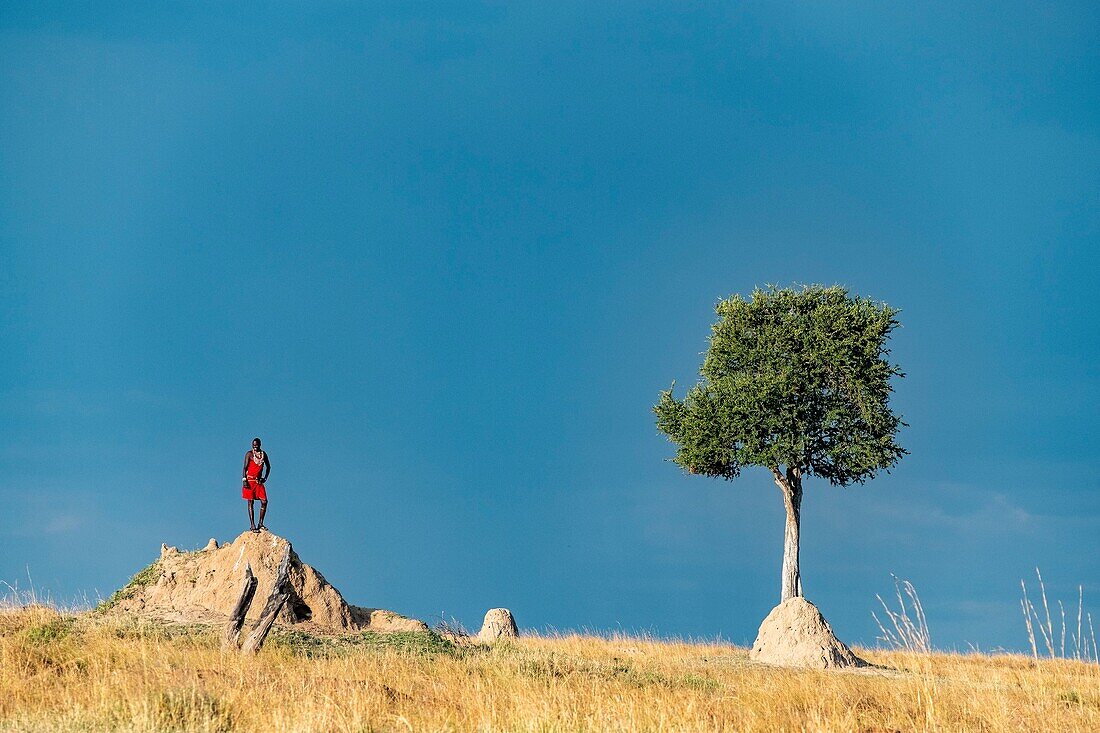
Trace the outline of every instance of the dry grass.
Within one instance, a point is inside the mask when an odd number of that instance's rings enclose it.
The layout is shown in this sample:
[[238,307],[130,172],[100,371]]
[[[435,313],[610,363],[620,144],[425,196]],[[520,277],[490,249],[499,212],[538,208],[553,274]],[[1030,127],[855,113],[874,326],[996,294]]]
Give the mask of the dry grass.
[[1035,633],[1037,627],[1049,658],[1069,658],[1095,663],[1100,662],[1091,612],[1084,612],[1083,593],[1083,586],[1078,585],[1078,606],[1076,616],[1076,633],[1071,629],[1069,633],[1070,647],[1067,654],[1067,620],[1065,607],[1061,600],[1056,601],[1061,616],[1060,635],[1052,620],[1045,585],[1040,570],[1035,568],[1044,613],[1042,617],[1029,597],[1025,581],[1021,579],[1022,597],[1020,601],[1033,658],[1038,659],[1040,655]]
[[297,634],[277,635],[256,657],[219,652],[217,630],[124,622],[90,614],[74,616],[41,607],[0,612],[0,730],[145,731],[423,731],[450,730],[562,731],[735,730],[741,731],[1100,730],[1100,667],[1071,660],[1035,660],[1029,657],[933,654],[860,650],[871,661],[891,669],[859,673],[830,673],[776,669],[750,663],[745,649],[719,644],[693,644],[629,638],[532,637],[494,647],[458,646],[431,634],[324,639]]
[[915,588],[911,582],[892,576],[894,581],[898,610],[894,611],[880,595],[876,595],[892,628],[888,628],[878,617],[876,613],[871,613],[880,631],[880,640],[891,648],[926,653],[932,651],[931,638],[922,604]]

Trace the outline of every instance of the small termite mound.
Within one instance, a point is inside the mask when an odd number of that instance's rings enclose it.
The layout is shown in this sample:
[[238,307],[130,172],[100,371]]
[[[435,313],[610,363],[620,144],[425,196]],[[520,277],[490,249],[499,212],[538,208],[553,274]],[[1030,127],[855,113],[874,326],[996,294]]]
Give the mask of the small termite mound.
[[501,639],[515,639],[518,635],[518,629],[512,613],[507,608],[493,608],[486,613],[482,627],[477,637],[480,642],[491,642]]

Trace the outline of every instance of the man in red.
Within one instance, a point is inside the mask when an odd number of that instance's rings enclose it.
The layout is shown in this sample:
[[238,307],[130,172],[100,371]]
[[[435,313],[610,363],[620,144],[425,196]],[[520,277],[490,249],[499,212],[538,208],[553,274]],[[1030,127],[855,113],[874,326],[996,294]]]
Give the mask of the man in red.
[[[250,531],[255,532],[266,529],[264,522],[268,501],[264,484],[270,475],[271,465],[268,455],[261,447],[261,440],[257,437],[252,442],[252,449],[245,454],[242,479],[242,496],[248,503],[248,512],[250,523]],[[255,522],[254,515],[254,500],[260,500],[261,507],[258,527]]]

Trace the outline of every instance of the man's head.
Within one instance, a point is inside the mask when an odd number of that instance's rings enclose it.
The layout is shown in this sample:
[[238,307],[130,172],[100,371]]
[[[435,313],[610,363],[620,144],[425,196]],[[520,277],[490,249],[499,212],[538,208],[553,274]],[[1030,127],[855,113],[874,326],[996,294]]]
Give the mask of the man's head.
[[253,450],[259,450],[261,446],[261,439],[257,437],[252,440],[252,446]]

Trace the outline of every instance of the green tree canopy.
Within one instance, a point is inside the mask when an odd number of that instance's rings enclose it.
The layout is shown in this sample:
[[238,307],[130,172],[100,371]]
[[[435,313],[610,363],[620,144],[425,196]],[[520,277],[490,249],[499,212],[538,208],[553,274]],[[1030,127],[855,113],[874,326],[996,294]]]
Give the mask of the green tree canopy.
[[670,389],[662,393],[655,409],[658,428],[679,446],[674,461],[690,472],[733,479],[743,466],[792,467],[842,486],[862,482],[894,464],[906,452],[895,440],[901,421],[889,408],[890,377],[904,375],[888,361],[887,337],[898,325],[896,309],[848,294],[844,287],[809,286],[798,289],[756,289],[748,301],[738,294],[717,304],[718,321],[713,325],[710,344],[701,369],[702,380],[679,402]]

